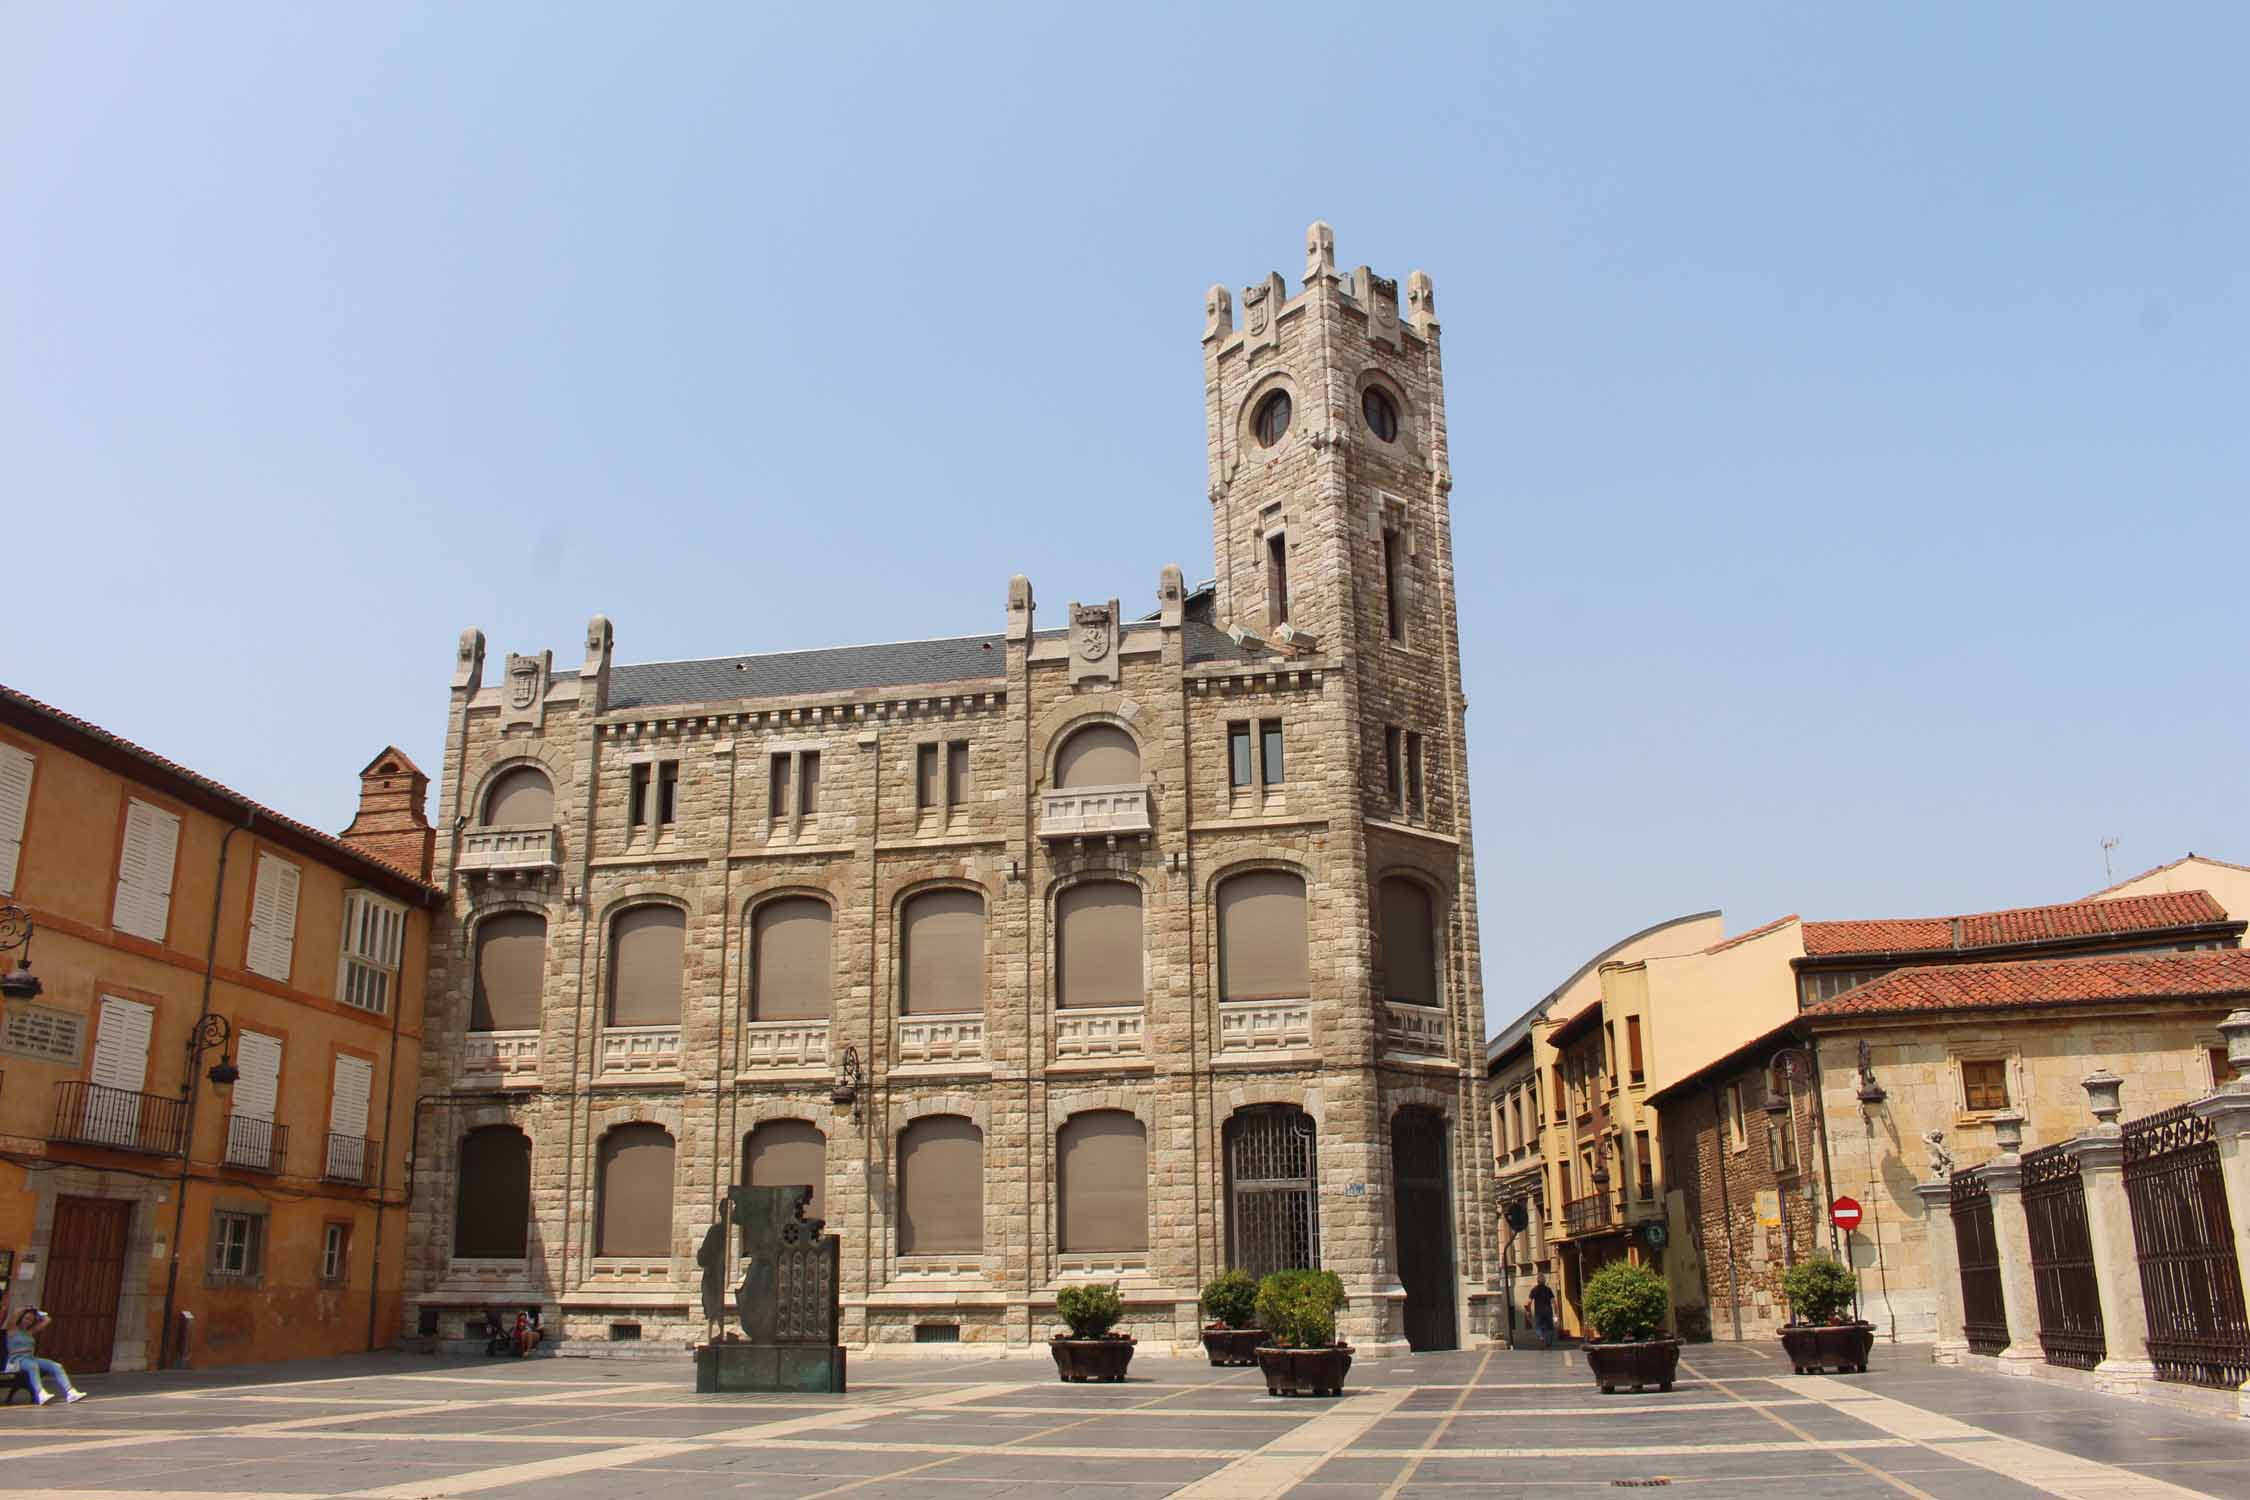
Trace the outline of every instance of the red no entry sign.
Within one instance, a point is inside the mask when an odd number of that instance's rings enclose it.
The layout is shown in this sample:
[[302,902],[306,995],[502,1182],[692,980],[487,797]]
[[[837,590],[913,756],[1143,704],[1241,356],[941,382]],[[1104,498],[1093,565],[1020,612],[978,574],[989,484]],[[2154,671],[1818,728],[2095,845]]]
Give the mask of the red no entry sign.
[[1856,1228],[1862,1217],[1861,1205],[1851,1197],[1841,1195],[1831,1204],[1831,1219],[1836,1227],[1847,1232]]

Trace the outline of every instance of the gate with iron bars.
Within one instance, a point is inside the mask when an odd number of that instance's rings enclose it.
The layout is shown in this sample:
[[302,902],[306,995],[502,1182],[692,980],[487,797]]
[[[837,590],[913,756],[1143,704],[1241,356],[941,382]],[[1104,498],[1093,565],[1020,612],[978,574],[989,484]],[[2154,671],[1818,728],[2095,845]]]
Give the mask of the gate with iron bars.
[[2123,1172],[2149,1326],[2148,1353],[2161,1380],[2232,1390],[2250,1378],[2250,1323],[2246,1323],[2243,1289],[2217,1144],[2209,1121],[2184,1105],[2123,1125]]
[[2009,1334],[1989,1189],[1980,1174],[1958,1172],[1950,1179],[1950,1210],[1956,1241],[1962,1293],[1964,1337],[1972,1353],[1997,1355],[2008,1346]]
[[2022,1195],[2037,1304],[2040,1344],[2048,1364],[2091,1370],[2105,1358],[2106,1348],[2080,1162],[2066,1142],[2023,1154]]
[[1314,1122],[1305,1112],[1287,1105],[1242,1109],[1228,1120],[1225,1131],[1229,1265],[1259,1277],[1276,1270],[1320,1266],[1315,1189],[1317,1160]]

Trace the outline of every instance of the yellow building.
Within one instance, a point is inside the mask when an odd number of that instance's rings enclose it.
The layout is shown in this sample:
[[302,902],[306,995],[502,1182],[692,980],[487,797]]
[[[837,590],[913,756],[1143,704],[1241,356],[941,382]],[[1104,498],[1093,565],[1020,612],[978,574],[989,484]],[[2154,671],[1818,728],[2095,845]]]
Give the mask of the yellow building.
[[11,690],[0,688],[0,936],[9,977],[0,1026],[0,1282],[10,1311],[35,1304],[54,1316],[39,1349],[75,1372],[332,1355],[386,1345],[397,1335],[405,1160],[419,1056],[424,968],[437,892],[425,882],[430,834],[419,813],[425,779],[401,753],[388,749],[362,773],[362,821],[377,830],[352,844],[293,821],[134,744]]

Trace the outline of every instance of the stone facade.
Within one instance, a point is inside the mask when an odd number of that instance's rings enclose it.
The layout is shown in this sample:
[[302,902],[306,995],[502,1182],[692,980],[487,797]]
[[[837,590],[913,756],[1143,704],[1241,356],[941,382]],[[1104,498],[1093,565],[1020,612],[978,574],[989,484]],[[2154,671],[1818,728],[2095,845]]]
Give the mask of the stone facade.
[[[1438,342],[1429,281],[1417,272],[1403,318],[1394,284],[1364,269],[1339,279],[1325,226],[1314,226],[1304,287],[1290,299],[1277,276],[1246,294],[1243,329],[1223,288],[1209,297],[1204,342],[1217,580],[1198,590],[1164,569],[1153,615],[1128,622],[1116,600],[1069,607],[1067,629],[1041,629],[1029,581],[1008,584],[1003,630],[991,636],[643,666],[616,665],[610,622],[595,618],[576,675],[521,654],[490,684],[481,633],[463,634],[450,699],[436,869],[452,909],[435,945],[409,1274],[423,1329],[445,1336],[490,1304],[544,1306],[567,1349],[634,1340],[676,1349],[708,1333],[693,1298],[694,1249],[761,1122],[806,1121],[825,1137],[825,1215],[841,1244],[847,1344],[1021,1346],[1048,1334],[1059,1284],[1119,1280],[1132,1333],[1161,1343],[1192,1344],[1199,1286],[1231,1260],[1227,1121],[1259,1105],[1301,1108],[1315,1127],[1317,1255],[1349,1288],[1342,1331],[1369,1354],[1403,1350],[1409,1321],[1469,1343],[1491,1327],[1495,1263],[1488,1126],[1477,1087],[1483,1029]],[[1066,1254],[1058,1234],[1057,1133],[1075,1114],[1127,1113],[1146,1134],[1146,1249]],[[982,1135],[984,1243],[958,1254],[901,1253],[899,1147],[909,1125],[939,1115],[968,1119]],[[1221,995],[1220,888],[1231,876],[1284,871],[1305,883],[1305,994],[1232,1001]],[[1089,1009],[1058,1006],[1057,901],[1077,884],[1123,881],[1141,893],[1142,1003]],[[615,1124],[660,1124],[676,1143],[669,1255],[596,1254],[598,1143]],[[982,899],[985,961],[982,1008],[926,1017],[904,1007],[904,909],[919,894],[948,888]],[[517,1127],[531,1140],[531,1221],[522,1258],[456,1257],[460,1141],[488,1123]],[[761,904],[796,895],[827,907],[833,969],[825,1018],[754,1018],[752,928]],[[677,1028],[604,1026],[613,918],[647,902],[686,914],[685,979]],[[537,1028],[471,1030],[478,923],[514,911],[546,921]],[[1441,1237],[1453,1274],[1407,1288],[1393,1216],[1392,1126],[1407,1110],[1446,1128],[1443,1211],[1408,1215],[1410,1232]],[[1386,995],[1379,893],[1390,879],[1410,881],[1432,915],[1433,1004]],[[1119,785],[1067,785],[1059,756],[1092,725],[1129,735],[1138,773]],[[492,827],[486,817],[499,779],[530,765],[553,787],[552,825]],[[1261,443],[1257,410],[1278,389],[1294,403],[1287,430]],[[1386,441],[1368,387],[1380,388],[1398,429]]]

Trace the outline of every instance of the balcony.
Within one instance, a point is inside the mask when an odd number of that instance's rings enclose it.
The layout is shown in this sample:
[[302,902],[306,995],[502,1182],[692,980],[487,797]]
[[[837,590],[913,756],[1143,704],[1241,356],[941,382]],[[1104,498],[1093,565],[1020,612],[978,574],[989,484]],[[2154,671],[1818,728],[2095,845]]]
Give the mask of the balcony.
[[1445,1060],[1449,1054],[1447,1016],[1442,1008],[1387,1001],[1382,1002],[1382,1046],[1385,1053]]
[[1039,829],[1041,838],[1058,839],[1140,837],[1151,832],[1148,788],[1143,784],[1120,786],[1059,789],[1041,793]]
[[526,874],[544,873],[559,868],[559,842],[555,825],[532,827],[471,829],[464,834],[457,868],[464,872]]
[[901,1065],[981,1062],[986,1059],[986,1025],[982,1013],[900,1017],[895,1024],[894,1060]]
[[739,1071],[744,1073],[796,1069],[827,1069],[830,1023],[825,1020],[785,1020],[746,1023]]
[[1220,1057],[1309,1050],[1313,1045],[1309,998],[1283,1000],[1223,1002],[1218,1005],[1217,1053]]
[[185,1099],[117,1089],[75,1080],[58,1083],[51,1139],[56,1142],[100,1146],[158,1156],[180,1155],[185,1115]]
[[1143,1007],[1064,1008],[1055,1013],[1054,1052],[1059,1059],[1134,1057],[1145,1056]]
[[1605,1190],[1566,1202],[1564,1209],[1565,1232],[1572,1235],[1593,1233],[1622,1223],[1622,1213],[1618,1195]]
[[650,1074],[676,1074],[680,1067],[680,1026],[608,1027],[601,1033],[597,1072],[604,1078]]
[[269,1120],[232,1114],[228,1119],[223,1165],[277,1175],[282,1172],[286,1154],[288,1127]]
[[462,1072],[483,1082],[517,1080],[528,1082],[536,1080],[540,1063],[540,1033],[536,1030],[469,1032],[463,1039]]
[[357,1186],[371,1186],[375,1183],[381,1156],[380,1142],[366,1137],[328,1132],[326,1139],[322,1176],[325,1181]]

